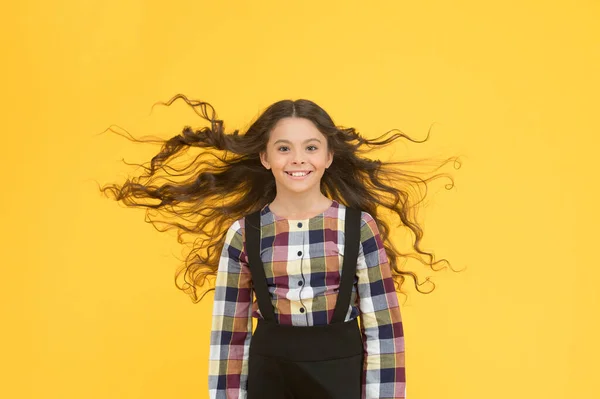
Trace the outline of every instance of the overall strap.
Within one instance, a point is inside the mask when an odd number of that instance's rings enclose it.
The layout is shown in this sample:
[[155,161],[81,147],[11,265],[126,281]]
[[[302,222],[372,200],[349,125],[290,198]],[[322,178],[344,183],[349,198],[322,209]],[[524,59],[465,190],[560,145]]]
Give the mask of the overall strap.
[[344,246],[344,257],[339,292],[331,323],[344,322],[350,304],[351,294],[355,276],[360,242],[361,220],[361,211],[357,209],[346,207],[345,225],[344,232],[345,237]]
[[274,309],[270,299],[270,295],[268,290],[264,266],[260,257],[260,228],[261,224],[260,219],[260,209],[246,216],[245,221],[246,248],[249,262],[249,267],[251,271],[253,288],[256,294],[259,309],[261,314],[265,320],[275,322],[275,318]]

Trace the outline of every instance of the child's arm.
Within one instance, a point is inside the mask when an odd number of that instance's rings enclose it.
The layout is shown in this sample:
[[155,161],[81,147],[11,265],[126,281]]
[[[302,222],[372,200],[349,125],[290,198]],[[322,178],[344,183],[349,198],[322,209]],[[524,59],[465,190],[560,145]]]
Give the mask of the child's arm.
[[222,251],[216,279],[210,346],[208,387],[210,399],[245,399],[247,395],[248,354],[252,331],[252,309],[251,274],[247,263],[241,259],[243,247],[243,239],[240,221],[236,221],[228,230]]
[[361,328],[365,351],[365,357],[363,369],[363,382],[362,399],[385,398],[406,398],[404,338],[402,321],[397,297],[389,263],[376,223],[372,216],[366,212],[362,212],[361,229],[361,239],[357,267],[359,306],[361,313]]

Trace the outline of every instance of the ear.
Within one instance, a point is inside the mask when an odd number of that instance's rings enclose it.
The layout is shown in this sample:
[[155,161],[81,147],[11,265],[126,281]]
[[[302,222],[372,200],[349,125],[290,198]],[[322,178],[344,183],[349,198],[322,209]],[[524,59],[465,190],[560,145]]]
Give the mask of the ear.
[[328,154],[327,167],[328,169],[331,165],[333,161],[333,155],[334,157],[333,151],[329,151]]
[[266,151],[261,151],[259,154],[260,159],[262,164],[267,170],[270,169],[270,165],[268,161],[267,160],[267,156]]

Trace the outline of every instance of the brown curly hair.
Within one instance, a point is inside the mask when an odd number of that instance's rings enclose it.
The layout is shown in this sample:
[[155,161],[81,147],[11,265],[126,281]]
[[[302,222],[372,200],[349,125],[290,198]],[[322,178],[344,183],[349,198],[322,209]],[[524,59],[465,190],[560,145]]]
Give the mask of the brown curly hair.
[[[345,205],[368,212],[376,221],[388,256],[397,291],[402,292],[401,287],[407,276],[413,279],[417,292],[426,293],[432,292],[436,285],[428,278],[421,284],[416,273],[400,268],[399,257],[411,257],[425,263],[418,254],[401,254],[389,240],[390,228],[381,215],[382,210],[397,214],[402,224],[414,233],[413,247],[417,253],[429,257],[427,265],[437,272],[436,265],[447,260],[434,261],[434,256],[419,247],[424,233],[416,222],[416,207],[423,198],[413,199],[410,193],[419,191],[419,186],[447,174],[437,174],[425,179],[418,177],[416,172],[408,172],[405,166],[418,161],[384,162],[360,156],[376,147],[384,146],[401,137],[419,143],[426,141],[431,130],[424,141],[419,142],[394,129],[373,140],[361,136],[354,128],[335,125],[328,113],[314,102],[305,99],[277,101],[265,109],[242,135],[238,130],[226,134],[223,122],[209,103],[190,99],[179,93],[166,102],[156,103],[168,106],[178,99],[185,101],[197,114],[210,123],[210,127],[203,127],[196,130],[184,125],[182,132],[167,140],[131,140],[139,142],[153,142],[161,144],[161,149],[150,161],[149,167],[142,166],[147,174],[127,179],[123,185],[109,184],[99,189],[104,193],[112,193],[116,201],[121,201],[128,206],[147,207],[147,220],[160,231],[178,228],[178,243],[183,243],[183,234],[188,233],[196,237],[183,265],[175,273],[175,285],[190,296],[196,304],[215,286],[209,284],[200,297],[197,291],[215,279],[227,230],[232,223],[271,202],[276,196],[275,180],[271,171],[264,168],[260,161],[259,152],[265,151],[270,132],[279,120],[286,117],[296,117],[309,119],[327,139],[328,148],[335,154],[335,161],[325,172],[319,184],[324,195]],[[202,149],[199,153],[178,169],[172,165],[177,155],[182,155],[193,147]],[[162,214],[175,216],[176,221],[165,221],[166,229],[159,229],[149,213],[153,209]],[[436,170],[452,160],[457,168],[461,165],[456,156],[443,160]],[[434,286],[429,292],[419,289],[427,281]],[[159,169],[178,181],[166,177],[160,182]],[[141,203],[145,199],[157,200],[159,203]],[[378,140],[389,133],[394,133],[390,138]],[[445,188],[452,189],[454,181],[449,177],[452,183]]]

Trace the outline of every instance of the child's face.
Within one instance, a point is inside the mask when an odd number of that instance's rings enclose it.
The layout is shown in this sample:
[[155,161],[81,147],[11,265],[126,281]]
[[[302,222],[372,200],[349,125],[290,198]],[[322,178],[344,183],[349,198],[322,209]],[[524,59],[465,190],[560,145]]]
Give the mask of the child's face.
[[[278,191],[304,192],[312,190],[320,191],[320,181],[326,168],[330,166],[334,156],[328,151],[326,138],[310,120],[304,118],[288,117],[280,120],[275,126],[271,132],[265,153],[261,153],[261,162],[267,168],[271,169],[276,181]],[[310,172],[305,176],[295,177],[288,174],[295,171]]]

